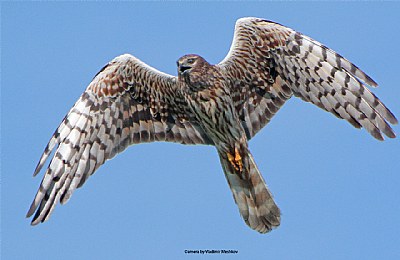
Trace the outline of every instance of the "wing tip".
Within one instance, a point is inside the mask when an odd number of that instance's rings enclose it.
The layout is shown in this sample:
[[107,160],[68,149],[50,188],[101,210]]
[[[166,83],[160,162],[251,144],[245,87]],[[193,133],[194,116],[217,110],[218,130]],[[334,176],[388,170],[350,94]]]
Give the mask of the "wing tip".
[[33,218],[30,224],[31,226],[35,226],[38,225],[38,224],[43,222],[44,221],[37,217],[35,218]]
[[[385,141],[385,140],[384,136],[383,136],[381,131],[375,131],[377,132],[373,131],[375,132],[370,133],[374,138],[380,141]],[[387,131],[383,132],[386,137],[392,139],[396,138],[397,137],[395,132],[391,129],[389,130],[391,131]]]
[[47,160],[49,153],[47,151],[47,146],[46,149],[43,153],[34,171],[33,176],[33,177],[37,176],[39,172],[40,172],[44,165]]
[[34,174],[33,172],[33,177],[36,177],[40,171],[42,167],[40,166],[39,168],[39,164],[35,169]]
[[374,88],[377,88],[379,86],[378,83],[369,76],[366,73],[365,75],[365,83]]
[[388,111],[386,120],[387,119],[391,124],[396,125],[398,124],[398,120],[393,113],[389,110]]
[[26,215],[26,218],[30,218],[35,212],[38,206],[39,205],[35,203],[35,200],[34,200],[31,205]]

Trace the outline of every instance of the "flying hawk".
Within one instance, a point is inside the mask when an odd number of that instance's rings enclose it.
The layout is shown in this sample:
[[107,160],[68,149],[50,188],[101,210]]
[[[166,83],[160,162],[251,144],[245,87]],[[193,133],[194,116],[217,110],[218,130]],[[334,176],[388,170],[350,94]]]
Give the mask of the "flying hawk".
[[190,54],[182,57],[177,61],[178,77],[160,72],[128,54],[117,57],[110,62],[98,73],[55,131],[43,153],[33,175],[40,172],[52,151],[56,150],[26,217],[34,215],[32,225],[47,221],[59,200],[63,204],[67,202],[76,188],[81,187],[89,176],[93,174],[102,164],[124,150],[130,145],[147,142],[162,141],[190,144],[212,145],[216,147],[224,173],[242,217],[249,227],[264,234],[280,224],[280,212],[248,148],[248,141],[268,123],[286,101],[294,95],[305,101],[310,102],[359,128],[363,127],[376,139],[383,140],[383,134],[392,139],[396,136],[389,124],[397,124],[397,119],[389,110],[365,85],[374,87],[378,84],[357,67],[337,53],[318,42],[298,32],[274,22],[258,18],[242,18],[237,21],[232,45],[228,54],[219,64],[212,65],[198,55]]

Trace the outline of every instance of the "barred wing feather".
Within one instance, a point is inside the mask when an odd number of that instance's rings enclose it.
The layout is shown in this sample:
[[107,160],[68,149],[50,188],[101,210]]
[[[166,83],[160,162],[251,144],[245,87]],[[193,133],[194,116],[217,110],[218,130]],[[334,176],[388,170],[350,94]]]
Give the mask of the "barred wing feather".
[[212,144],[211,140],[191,117],[176,85],[176,78],[160,72],[146,65],[131,55],[123,55],[116,58],[107,65],[98,73],[85,91],[66,116],[50,140],[37,166],[34,175],[39,173],[52,151],[56,150],[46,171],[35,198],[28,212],[27,217],[36,213],[32,221],[33,225],[47,220],[58,201],[66,203],[75,189],[83,185],[87,178],[92,174],[107,160],[126,149],[129,145],[146,142],[161,141],[175,142],[185,144]]
[[394,138],[395,134],[389,124],[396,124],[397,120],[387,107],[365,86],[368,85],[374,87],[378,84],[356,66],[332,50],[318,42],[289,28],[273,22],[257,18],[242,18],[237,21],[232,46],[226,58],[218,65],[235,85],[234,99],[237,110],[240,115],[249,139],[267,124],[284,103],[293,95],[299,97],[305,101],[310,102],[340,118],[345,119],[355,127],[359,128],[363,127],[376,139],[383,140],[382,133],[390,138]]

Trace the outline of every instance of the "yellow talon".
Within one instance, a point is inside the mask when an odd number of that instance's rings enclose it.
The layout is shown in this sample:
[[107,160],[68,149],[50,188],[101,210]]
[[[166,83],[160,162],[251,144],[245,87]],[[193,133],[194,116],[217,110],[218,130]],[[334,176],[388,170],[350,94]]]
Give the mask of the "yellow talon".
[[230,162],[235,169],[236,170],[241,172],[243,169],[242,157],[241,157],[239,152],[237,148],[235,148],[235,155],[233,156],[232,154],[228,153],[227,154],[229,162]]

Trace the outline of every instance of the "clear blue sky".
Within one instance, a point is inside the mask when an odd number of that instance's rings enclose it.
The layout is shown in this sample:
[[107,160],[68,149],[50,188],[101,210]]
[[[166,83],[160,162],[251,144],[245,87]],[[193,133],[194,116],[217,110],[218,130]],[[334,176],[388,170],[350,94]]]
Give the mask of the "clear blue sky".
[[[276,21],[299,31],[331,47],[359,66],[381,85],[374,91],[400,118],[399,53],[400,4],[392,2],[337,2],[333,3],[293,2],[248,3],[242,2],[204,3],[124,2],[92,3],[21,2],[1,4],[1,223],[2,259],[126,259],[193,258],[184,254],[184,249],[239,249],[236,258],[260,257],[268,259],[400,259],[400,139],[378,142],[363,130],[359,130],[312,105],[293,98],[281,109],[276,117],[249,143],[252,152],[283,213],[281,226],[269,234],[261,235],[247,227],[240,216],[222,172],[215,149],[210,146],[187,146],[165,143],[157,143],[133,146],[101,167],[71,199],[66,205],[57,207],[49,221],[32,228],[25,216],[42,177],[32,178],[32,173],[47,142],[64,116],[102,66],[117,55],[130,53],[159,70],[176,75],[175,61],[185,53],[198,53],[213,63],[218,63],[227,53],[231,43],[235,20],[245,16],[256,16]],[[218,255],[219,260],[233,255]]]

